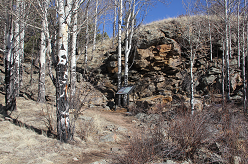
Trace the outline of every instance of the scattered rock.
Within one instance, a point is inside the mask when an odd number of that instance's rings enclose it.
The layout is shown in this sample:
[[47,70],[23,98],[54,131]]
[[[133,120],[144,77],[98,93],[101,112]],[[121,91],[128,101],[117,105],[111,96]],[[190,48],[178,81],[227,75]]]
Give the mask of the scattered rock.
[[115,133],[111,133],[109,134],[108,134],[104,136],[100,137],[100,142],[115,142],[117,138],[117,135]]
[[108,162],[107,161],[103,159],[104,160],[97,161],[90,164],[108,164]]
[[116,132],[125,133],[129,132],[128,131],[128,129],[123,127],[118,127],[116,130]]
[[114,147],[110,149],[111,151],[115,153],[121,151],[121,148],[118,147]]
[[74,156],[73,161],[78,161],[78,159],[79,158],[75,157]]

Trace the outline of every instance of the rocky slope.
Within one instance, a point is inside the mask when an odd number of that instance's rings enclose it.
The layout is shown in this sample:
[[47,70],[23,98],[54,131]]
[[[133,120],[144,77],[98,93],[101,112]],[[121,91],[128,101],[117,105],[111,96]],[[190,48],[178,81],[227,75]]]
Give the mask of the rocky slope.
[[[176,18],[178,19],[165,20],[142,26],[136,33],[133,38],[133,47],[129,62],[130,69],[129,72],[129,85],[136,85],[135,98],[138,102],[142,97],[142,102],[147,100],[150,108],[156,101],[160,101],[167,98],[168,102],[172,101],[176,103],[179,99],[184,100],[189,107],[190,81],[190,57],[188,54],[188,48],[183,45],[185,41],[182,36],[185,31],[186,22],[185,18]],[[203,44],[200,52],[197,52],[195,59],[193,71],[194,75],[195,99],[196,108],[200,110],[202,109],[204,103],[220,103],[221,93],[221,84],[222,77],[221,73],[222,65],[222,50],[220,40],[214,38],[213,43],[214,50],[213,55],[213,61],[210,61],[209,52],[209,45]],[[112,102],[116,91],[117,69],[117,59],[118,55],[116,51],[112,49],[108,50],[105,49],[102,60],[103,62],[99,69],[94,71],[91,77],[91,80],[98,84],[99,88],[106,96]],[[242,95],[241,89],[243,84],[240,70],[237,66],[237,57],[235,53],[235,47],[233,47],[233,55],[230,61],[230,75],[231,99],[238,103],[240,103]],[[122,57],[122,66],[124,69],[124,50],[123,48]],[[159,97],[159,100],[158,100],[156,95],[164,95]]]

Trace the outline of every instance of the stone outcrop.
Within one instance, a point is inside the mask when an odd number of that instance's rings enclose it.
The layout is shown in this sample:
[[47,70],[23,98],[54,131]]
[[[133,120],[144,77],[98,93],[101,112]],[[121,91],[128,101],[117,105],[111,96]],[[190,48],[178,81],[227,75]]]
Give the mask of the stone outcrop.
[[[189,100],[190,94],[190,58],[188,54],[187,48],[180,46],[183,44],[182,31],[183,27],[179,23],[167,22],[167,24],[147,25],[141,28],[133,37],[133,47],[129,61],[129,85],[136,85],[135,94],[135,98],[138,104],[141,103],[150,104],[146,106],[152,107],[157,101],[162,101],[163,98],[168,97],[172,98],[168,102],[173,102],[172,95],[180,95],[188,107],[190,106]],[[213,62],[211,62],[207,54],[208,49],[207,45],[202,47],[202,52],[196,54],[193,71],[194,77],[194,89],[195,94],[199,95],[195,100],[195,105],[198,110],[202,110],[203,106],[203,103],[211,103],[216,100],[216,103],[220,103],[218,98],[207,99],[205,102],[205,95],[211,94],[215,97],[222,93],[221,89],[222,79],[222,56],[214,54]],[[97,79],[97,83],[103,85],[99,85],[101,90],[109,100],[113,101],[116,90],[117,80],[117,61],[118,55],[116,50],[105,54],[105,58],[102,60],[104,64],[100,67],[101,71],[91,77]],[[243,95],[240,91],[243,84],[241,73],[237,67],[237,61],[234,56],[230,60],[230,76],[231,96],[235,97],[235,100]],[[219,54],[222,50],[216,40],[216,45],[214,45]],[[124,69],[124,49],[122,49],[122,69]],[[162,96],[154,101],[150,101],[152,98]],[[122,78],[124,78],[124,74],[122,74]]]

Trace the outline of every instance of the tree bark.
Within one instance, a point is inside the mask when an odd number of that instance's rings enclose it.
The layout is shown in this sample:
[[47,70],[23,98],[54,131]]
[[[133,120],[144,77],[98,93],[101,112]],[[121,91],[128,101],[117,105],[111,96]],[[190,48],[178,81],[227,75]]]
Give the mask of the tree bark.
[[88,19],[88,7],[87,5],[86,12],[86,33],[85,48],[85,52],[84,65],[85,69],[84,67],[84,77],[87,72],[87,67],[88,53],[88,44],[89,40],[88,27],[89,24]]
[[[6,25],[7,23],[6,34],[6,40],[5,59],[5,76],[6,92],[5,96],[6,112],[8,111],[12,111],[16,109],[16,98],[14,90],[14,78],[13,74],[14,68],[14,59],[12,50],[13,46],[13,36],[12,15],[9,14],[9,12],[8,10],[7,16],[7,20]],[[11,7],[12,8],[13,4]],[[12,9],[7,9],[10,10]]]
[[71,74],[70,79],[71,77],[70,81],[71,87],[71,96],[70,94],[71,100],[70,99],[71,108],[75,109],[74,108],[74,104],[75,106],[74,102],[76,90],[75,87],[76,89],[76,49],[77,43],[76,45],[77,39],[77,19],[78,13],[77,15],[78,2],[76,2],[75,5],[73,20],[74,25],[73,23],[72,40],[72,45],[71,62]]
[[24,44],[25,30],[25,26],[24,22],[25,16],[25,2],[26,1],[22,0],[21,1],[20,7],[21,13],[20,20],[21,18],[20,25],[20,54],[19,52],[20,56],[20,64],[19,79],[19,83],[20,85],[19,84],[20,88],[23,84],[23,76],[22,78],[23,72],[23,64],[22,64],[24,61]]
[[70,130],[69,110],[68,89],[68,53],[66,48],[65,50],[64,44],[68,44],[68,26],[65,22],[64,17],[65,19],[64,6],[64,1],[62,0],[58,0],[58,15],[59,23],[58,52],[58,58],[56,70],[56,94],[57,116],[57,135],[59,140],[63,142],[67,142],[70,138],[71,135]]
[[117,9],[116,8],[117,4],[116,0],[114,0],[114,16],[113,29],[113,34],[112,47],[114,47],[115,35],[116,29],[116,25],[117,13]]
[[[117,83],[117,89],[118,91],[121,87],[121,64],[122,66],[121,59],[121,55],[122,57],[121,50],[121,33],[122,17],[122,0],[120,0],[119,5],[119,13],[118,28],[118,68]],[[121,96],[119,95],[118,94],[117,103],[118,106],[121,105]]]
[[16,16],[15,27],[14,44],[14,64],[15,70],[14,74],[15,78],[14,77],[15,89],[15,93],[18,98],[19,95],[19,80],[20,64],[20,25],[19,27],[20,19],[19,21],[20,17],[20,5],[21,1],[19,0],[17,0],[16,3]]
[[222,56],[222,110],[225,110],[225,98],[226,100],[225,93],[225,42],[223,38],[222,40],[223,44],[222,47],[223,51]]
[[240,11],[239,7],[240,9],[240,0],[238,0],[238,7],[237,11],[238,9],[237,16],[237,23],[238,21],[237,26],[238,26],[237,29],[238,27],[237,36],[237,41],[238,43],[237,42],[238,46],[237,44],[238,48],[238,66],[240,69],[240,21],[239,23],[240,16],[239,9]]
[[[247,102],[246,98],[247,100],[246,95],[246,73],[245,64],[246,66],[245,59],[245,46],[246,48],[245,43],[245,26],[244,24],[243,26],[242,33],[243,41],[243,45],[242,60],[242,69],[243,85],[243,108],[244,112],[247,112],[246,107],[246,100]],[[245,18],[245,14],[246,14],[244,11],[244,16],[243,20]],[[243,21],[244,23],[245,24],[245,20]],[[245,4],[246,2],[246,0],[245,0]]]
[[[46,50],[46,40],[45,33],[46,25],[45,18],[43,18],[42,23],[42,28],[43,30],[41,32],[41,37],[40,54],[40,64],[39,81],[38,98],[38,102],[44,103],[46,101],[45,98],[45,69],[46,71],[45,67],[46,59],[45,61],[46,55],[45,56]],[[44,16],[45,17],[46,17],[45,13]]]
[[93,43],[92,54],[95,50],[96,46],[96,40],[97,26],[97,16],[98,4],[98,0],[96,0],[95,13],[95,17],[94,30]]
[[228,2],[229,1],[225,0],[225,45],[226,45],[225,49],[226,61],[227,81],[227,101],[231,100],[230,99],[230,81],[229,70],[230,72],[229,67],[229,43],[228,28],[229,21],[228,20]]

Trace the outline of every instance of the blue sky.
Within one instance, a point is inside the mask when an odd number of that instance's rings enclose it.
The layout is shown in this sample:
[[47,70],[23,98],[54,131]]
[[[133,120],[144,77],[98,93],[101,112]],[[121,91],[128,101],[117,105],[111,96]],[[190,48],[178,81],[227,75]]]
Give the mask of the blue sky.
[[176,17],[180,15],[185,13],[185,9],[184,9],[182,4],[182,0],[171,0],[171,3],[167,6],[166,6],[163,4],[158,2],[153,8],[151,8],[147,16],[144,21],[144,24],[150,23],[154,21],[163,20],[163,19]]
[[[162,20],[168,18],[173,18],[178,16],[182,14],[185,14],[185,10],[182,4],[182,0],[169,0],[171,1],[169,5],[165,6],[165,5],[159,2],[153,7],[151,7],[145,19],[144,20],[143,24],[147,24],[152,22],[155,21]],[[107,23],[105,31],[108,33],[109,37],[112,37],[112,21],[108,22],[110,23]],[[102,28],[100,25],[100,29]]]

